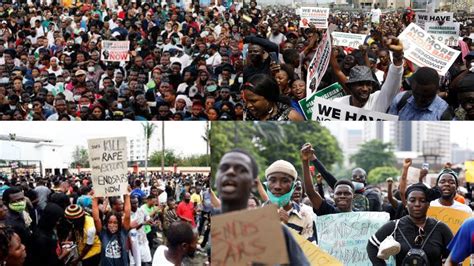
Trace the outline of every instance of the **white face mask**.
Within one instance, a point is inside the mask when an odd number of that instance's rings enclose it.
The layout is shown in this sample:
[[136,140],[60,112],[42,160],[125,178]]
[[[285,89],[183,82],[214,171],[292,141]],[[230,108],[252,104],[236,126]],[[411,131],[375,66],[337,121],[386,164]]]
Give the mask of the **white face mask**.
[[95,72],[95,68],[93,67],[88,67],[87,70],[88,68],[88,72],[92,73]]
[[12,110],[16,110],[17,106],[15,105],[10,105],[10,109]]
[[118,109],[122,109],[122,107],[123,107],[121,103],[118,103],[117,106]]
[[69,82],[71,79],[71,77],[68,77],[64,79],[66,80],[64,81]]
[[79,99],[81,98],[81,95],[74,95],[73,97],[76,102],[80,100]]

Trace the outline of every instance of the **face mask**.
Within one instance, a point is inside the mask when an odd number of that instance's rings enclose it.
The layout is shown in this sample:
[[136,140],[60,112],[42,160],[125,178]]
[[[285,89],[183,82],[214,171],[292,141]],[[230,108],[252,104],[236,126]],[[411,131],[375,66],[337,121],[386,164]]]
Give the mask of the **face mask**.
[[82,95],[75,95],[73,96],[74,100],[74,101],[78,102],[80,100],[81,96]]
[[117,106],[118,109],[122,109],[123,107],[121,103],[118,103]]
[[191,202],[190,201],[190,199],[185,199],[184,201],[187,203]]
[[10,109],[12,110],[16,110],[17,106],[15,105],[10,105]]
[[209,85],[208,87],[207,85],[207,90],[210,91],[214,91],[218,88],[217,87],[216,85]]
[[95,69],[94,67],[88,67],[87,70],[88,68],[88,72],[92,73],[96,70]]
[[24,211],[26,207],[26,201],[24,200],[21,201],[9,204],[9,208],[13,211],[20,213]]
[[71,79],[71,77],[68,77],[64,80],[67,82],[69,82]]
[[353,181],[352,182],[354,186],[355,191],[359,191],[363,189],[365,185],[364,184],[364,183]]
[[296,186],[296,184],[297,183],[293,182],[292,187],[289,192],[279,197],[272,194],[270,190],[268,188],[268,184],[267,187],[267,193],[269,197],[270,202],[271,202],[274,204],[278,205],[278,207],[282,207],[287,205],[290,202],[291,198]]

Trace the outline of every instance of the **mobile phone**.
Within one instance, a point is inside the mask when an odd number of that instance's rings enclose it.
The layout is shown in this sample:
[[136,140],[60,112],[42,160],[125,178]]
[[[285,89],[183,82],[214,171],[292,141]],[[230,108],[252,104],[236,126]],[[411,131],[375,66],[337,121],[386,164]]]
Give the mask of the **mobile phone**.
[[430,170],[429,169],[429,163],[426,163],[426,162],[422,164],[422,169]]

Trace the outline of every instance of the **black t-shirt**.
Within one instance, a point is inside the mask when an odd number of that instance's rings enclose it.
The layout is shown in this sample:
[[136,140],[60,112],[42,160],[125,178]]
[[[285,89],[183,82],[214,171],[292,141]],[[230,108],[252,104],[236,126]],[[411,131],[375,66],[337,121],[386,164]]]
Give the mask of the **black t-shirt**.
[[[446,224],[440,221],[426,243],[423,249],[427,256],[431,266],[442,266],[442,258],[447,258],[449,254],[447,247],[453,236],[452,232]],[[400,243],[401,247],[401,251],[396,256],[396,265],[400,265],[410,249],[410,245],[414,248],[419,248],[414,243],[415,238],[419,235],[419,228],[414,223],[408,215],[401,218],[398,225],[398,229],[394,237],[396,241]],[[390,221],[381,227],[375,234],[376,239],[381,242],[394,231],[395,225],[395,221]],[[385,261],[377,258],[378,247],[375,246],[368,240],[367,249],[369,257],[373,265],[386,265]],[[438,221],[428,217],[424,228],[425,236],[425,242],[427,236]],[[400,229],[410,243],[408,244],[399,231]]]

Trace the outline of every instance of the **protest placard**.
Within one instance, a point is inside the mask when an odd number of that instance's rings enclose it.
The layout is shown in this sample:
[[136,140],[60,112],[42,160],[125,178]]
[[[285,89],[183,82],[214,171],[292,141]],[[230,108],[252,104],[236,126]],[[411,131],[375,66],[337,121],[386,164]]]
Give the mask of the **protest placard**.
[[[457,233],[463,222],[467,219],[471,217],[471,214],[467,213],[467,212],[447,207],[430,206],[426,216],[434,218],[443,222],[451,229],[453,235]],[[463,266],[470,266],[470,258],[468,258],[463,262]]]
[[356,34],[340,32],[332,32],[331,35],[333,39],[333,45],[338,46],[342,46],[351,47],[357,49],[358,49],[360,45],[363,45],[367,36],[362,34]]
[[426,22],[436,22],[440,21],[449,22],[453,22],[453,13],[448,12],[438,13],[418,12],[415,15],[416,20],[416,24],[422,28],[424,28]]
[[130,42],[128,41],[104,41],[106,40],[102,41],[101,60],[107,62],[116,62],[129,61],[129,50]]
[[212,249],[211,253],[213,265],[249,265],[249,263],[280,264],[288,263],[288,256],[285,241],[276,206],[274,205],[268,205],[264,207],[252,210],[246,210],[218,215],[212,216],[212,225],[211,229]]
[[421,67],[430,67],[436,70],[440,76],[444,76],[450,67],[454,62],[460,53],[460,51],[455,50],[439,42],[424,30],[412,22],[398,37],[402,41],[404,49],[404,57]]
[[300,27],[305,28],[309,27],[309,24],[313,24],[316,28],[325,29],[328,27],[329,8],[309,7],[301,7],[301,12]]
[[91,168],[92,182],[95,196],[103,197],[116,196],[120,196],[127,193],[128,183],[127,170],[127,141],[125,137],[117,137],[115,138],[94,139],[88,140],[89,159]]
[[410,184],[414,184],[419,183],[419,179],[421,171],[421,169],[419,168],[411,167],[411,165],[408,169],[407,174],[407,183]]
[[311,120],[312,118],[312,109],[315,96],[316,97],[320,97],[326,99],[332,99],[344,96],[345,95],[342,86],[338,83],[337,82],[315,93],[308,98],[300,100],[299,103],[302,110],[305,116],[306,120]]
[[328,100],[320,97],[315,97],[313,101],[312,116],[312,120],[319,121],[330,121],[334,120],[347,121],[398,121],[398,116],[396,116],[384,113],[367,110],[360,108],[355,107],[345,104],[336,102],[332,100]]
[[[367,253],[366,248],[369,238],[382,226],[389,221],[389,214],[385,212],[351,212],[347,213],[342,213],[318,216],[316,223],[319,247],[335,257],[345,265],[352,265],[356,266],[367,265],[372,265]],[[391,263],[387,263],[389,266]]]
[[425,30],[430,34],[438,41],[448,46],[458,46],[460,23],[456,22],[446,22],[441,25],[437,22],[425,22]]
[[316,265],[339,266],[343,266],[342,262],[338,261],[337,259],[330,255],[326,252],[300,235],[294,230],[290,229],[293,237],[300,247],[311,265]]
[[464,165],[465,167],[465,176],[466,182],[474,183],[474,161],[466,161]]
[[311,61],[308,69],[308,73],[306,81],[306,94],[309,98],[317,89],[328,67],[331,55],[331,40],[330,35],[326,32],[323,37]]

